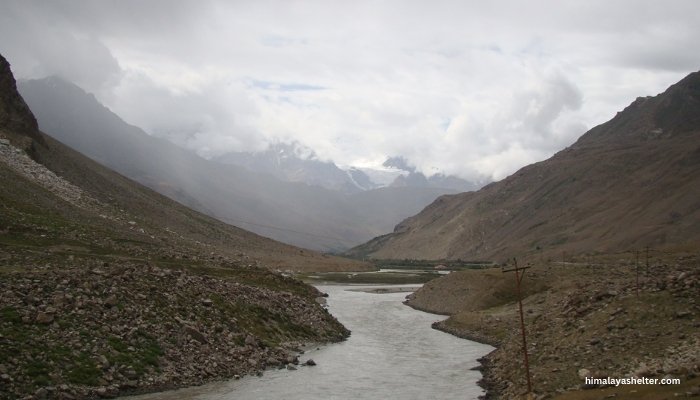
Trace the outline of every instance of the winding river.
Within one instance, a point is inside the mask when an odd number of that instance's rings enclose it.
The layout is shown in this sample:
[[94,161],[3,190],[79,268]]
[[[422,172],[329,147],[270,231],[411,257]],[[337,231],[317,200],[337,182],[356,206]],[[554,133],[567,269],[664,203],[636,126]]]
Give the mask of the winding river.
[[329,294],[328,301],[329,310],[353,333],[347,341],[311,350],[300,356],[302,362],[310,358],[318,364],[313,367],[299,367],[297,371],[277,370],[266,371],[262,377],[246,377],[241,380],[215,383],[199,387],[134,397],[130,400],[190,399],[205,400],[247,400],[286,399],[291,400],[324,399],[400,399],[405,400],[476,399],[484,392],[477,384],[481,373],[470,369],[479,365],[476,359],[491,351],[492,347],[462,339],[431,329],[431,323],[443,317],[414,310],[401,304],[407,293],[403,292],[377,294],[360,290],[376,288],[376,286],[335,286],[319,286],[320,290]]

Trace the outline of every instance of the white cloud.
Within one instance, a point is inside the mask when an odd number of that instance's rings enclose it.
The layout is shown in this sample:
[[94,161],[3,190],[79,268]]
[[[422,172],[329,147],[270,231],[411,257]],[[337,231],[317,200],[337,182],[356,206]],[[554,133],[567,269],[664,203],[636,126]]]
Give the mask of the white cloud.
[[323,1],[253,2],[189,1],[52,2],[7,0],[0,5],[0,49],[21,78],[58,73],[95,92],[99,98],[128,121],[210,156],[226,151],[259,149],[273,140],[295,140],[316,150],[319,156],[344,165],[381,163],[387,155],[403,155],[424,172],[442,171],[476,179],[504,177],[527,163],[543,159],[574,141],[585,130],[608,119],[638,96],[655,94],[700,66],[700,53],[692,51],[700,34],[700,4],[693,0],[590,2],[508,1],[487,2],[465,1]]

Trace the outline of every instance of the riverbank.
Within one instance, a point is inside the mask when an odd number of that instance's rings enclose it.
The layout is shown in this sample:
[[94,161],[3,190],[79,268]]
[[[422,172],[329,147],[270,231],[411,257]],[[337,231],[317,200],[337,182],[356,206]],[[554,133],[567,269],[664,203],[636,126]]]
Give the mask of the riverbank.
[[263,269],[224,262],[167,268],[158,267],[149,262],[126,260],[112,264],[93,257],[62,257],[22,253],[23,269],[1,269],[0,295],[0,399],[83,399],[111,397],[191,386],[248,375],[255,375],[266,369],[298,363],[297,354],[304,344],[342,341],[350,333],[315,300],[323,294],[312,287]]
[[319,399],[358,400],[393,399],[416,400],[431,399],[435,400],[476,399],[484,392],[477,384],[482,375],[473,369],[479,365],[476,360],[491,351],[492,347],[476,343],[465,343],[460,339],[429,328],[436,315],[416,311],[401,304],[407,293],[391,290],[384,293],[361,291],[355,289],[378,289],[376,286],[359,287],[354,285],[325,285],[317,288],[328,295],[328,310],[353,332],[345,342],[308,349],[301,360],[312,358],[318,365],[294,370],[270,370],[258,377],[253,376],[174,392],[153,394],[138,397],[133,400],[163,400],[175,398],[183,400],[274,400],[279,399],[296,400]]
[[[523,283],[526,296],[523,303],[528,339],[528,349],[533,387],[538,396],[563,398],[599,398],[598,389],[585,384],[584,377],[611,377],[640,376],[661,378],[676,377],[683,383],[676,388],[679,395],[695,392],[700,369],[700,271],[696,256],[686,256],[661,261],[640,272],[638,298],[635,269],[629,266],[610,263],[595,265],[536,265],[526,273]],[[407,303],[415,308],[449,314],[450,318],[433,324],[434,328],[471,340],[497,345],[497,349],[482,360],[484,377],[481,383],[488,392],[487,398],[519,398],[527,391],[517,310],[514,295],[514,275],[492,270],[459,272],[430,282],[410,297]],[[647,392],[664,388],[652,385],[643,389]],[[616,398],[626,398],[623,392],[615,394]]]

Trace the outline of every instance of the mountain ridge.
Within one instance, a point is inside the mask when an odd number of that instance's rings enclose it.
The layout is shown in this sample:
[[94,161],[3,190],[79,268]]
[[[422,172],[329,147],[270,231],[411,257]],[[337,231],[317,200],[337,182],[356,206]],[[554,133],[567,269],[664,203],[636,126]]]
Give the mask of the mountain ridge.
[[492,183],[475,192],[442,196],[419,213],[397,224],[393,233],[378,237],[351,250],[348,254],[378,258],[480,259],[487,258],[502,260],[518,256],[561,256],[561,252],[605,252],[626,251],[632,248],[697,245],[700,237],[696,222],[700,219],[700,146],[697,138],[700,134],[700,72],[688,76],[659,95],[651,98],[639,98],[609,121],[590,130],[573,144],[547,160],[526,166],[499,182]]
[[[85,91],[74,85],[56,78],[20,82],[18,88],[37,117],[40,127],[59,140],[114,170],[183,204],[225,222],[245,228],[263,236],[302,247],[326,252],[343,250],[391,230],[397,222],[419,210],[439,195],[455,191],[448,189],[424,188],[394,188],[382,191],[381,195],[363,191],[348,195],[321,187],[281,180],[269,174],[251,172],[243,167],[212,162],[160,138],[150,136],[138,128],[127,124]],[[363,208],[356,207],[352,202],[362,198]],[[395,207],[390,213],[385,212],[388,206]],[[375,199],[380,203],[373,203],[369,199]]]

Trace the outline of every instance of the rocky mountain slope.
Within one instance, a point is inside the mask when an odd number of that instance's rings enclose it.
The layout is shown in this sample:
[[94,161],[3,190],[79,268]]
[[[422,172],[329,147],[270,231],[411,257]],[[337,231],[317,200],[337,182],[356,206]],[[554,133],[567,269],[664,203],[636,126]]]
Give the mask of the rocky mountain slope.
[[[279,153],[268,154],[269,158],[262,161],[255,157],[249,162],[258,166],[262,172],[254,172],[242,166],[206,160],[163,139],[150,136],[140,129],[129,125],[80,88],[58,78],[20,82],[19,89],[36,116],[42,130],[58,140],[106,166],[187,206],[226,222],[283,242],[321,251],[335,251],[344,250],[391,230],[397,222],[419,211],[440,195],[455,192],[451,189],[428,187],[383,188],[380,196],[368,190],[350,194],[324,188],[322,183],[335,182],[340,189],[351,184],[348,174],[329,163],[307,162],[295,156],[294,149],[289,149],[283,171],[274,168],[274,161],[280,161]],[[358,198],[363,203],[361,208],[354,203]],[[298,181],[308,180],[312,185]],[[288,174],[299,175],[291,179]]]
[[561,257],[561,253],[590,253],[619,251],[646,246],[682,246],[698,247],[700,243],[700,81],[700,73],[693,73],[658,96],[639,98],[609,121],[588,131],[574,144],[545,161],[527,166],[502,181],[488,185],[476,192],[442,196],[418,214],[398,224],[393,233],[379,237],[352,250],[351,254],[381,258],[456,259],[507,259],[514,256],[539,257],[543,255]]
[[195,212],[98,164],[38,131],[33,115],[16,90],[9,64],[0,56],[0,284],[0,399],[92,398],[196,384],[295,363],[295,349],[303,343],[341,340],[349,333],[315,301],[320,294],[316,289],[270,270],[353,270],[370,267],[366,264],[327,256],[275,242]]

